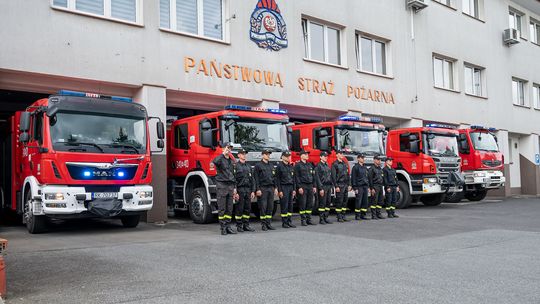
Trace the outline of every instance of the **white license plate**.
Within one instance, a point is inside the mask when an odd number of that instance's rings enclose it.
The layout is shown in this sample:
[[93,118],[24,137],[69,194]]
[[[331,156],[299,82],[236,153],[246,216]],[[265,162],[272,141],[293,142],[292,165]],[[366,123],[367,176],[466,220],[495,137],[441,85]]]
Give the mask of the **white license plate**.
[[109,199],[114,198],[115,200],[118,196],[118,193],[116,192],[96,192],[92,193],[92,198],[95,199]]

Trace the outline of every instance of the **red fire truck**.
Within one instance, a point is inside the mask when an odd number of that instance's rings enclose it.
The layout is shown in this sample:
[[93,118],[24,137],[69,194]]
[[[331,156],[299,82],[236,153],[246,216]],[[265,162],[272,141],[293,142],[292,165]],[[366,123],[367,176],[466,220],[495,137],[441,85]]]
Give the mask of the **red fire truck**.
[[443,200],[446,194],[461,191],[463,180],[460,170],[461,159],[458,153],[458,132],[453,126],[438,124],[429,124],[424,127],[398,129],[389,131],[387,138],[386,152],[388,157],[394,157],[393,165],[397,172],[401,191],[398,203],[398,208],[405,208],[418,200],[429,206],[439,205]]
[[505,185],[505,178],[503,173],[504,165],[504,156],[499,150],[495,134],[496,128],[488,128],[478,125],[474,125],[467,129],[459,129],[458,145],[460,154],[462,161],[461,167],[465,180],[465,189],[461,192],[456,192],[447,196],[445,200],[451,202],[458,202],[464,197],[471,201],[479,201],[484,199],[489,189],[497,189]]
[[248,151],[246,158],[249,163],[253,164],[261,159],[261,150],[268,149],[276,153],[271,153],[271,162],[275,163],[280,160],[281,152],[288,149],[288,131],[287,126],[289,119],[284,109],[274,109],[244,106],[240,105],[228,105],[224,110],[185,118],[174,121],[167,132],[168,140],[167,148],[169,208],[177,212],[188,211],[192,220],[197,223],[208,223],[214,221],[217,213],[216,186],[214,179],[216,170],[212,162],[214,158],[222,153],[219,143],[230,142],[233,146],[232,156],[237,156],[237,151],[242,148]]
[[[87,217],[120,218],[125,228],[138,226],[141,212],[151,209],[153,205],[152,171],[148,125],[149,118],[145,107],[134,103],[128,98],[69,91],[64,90],[55,95],[36,101],[24,111],[15,113],[9,120],[10,128],[3,134],[1,144],[5,157],[1,160],[2,171],[10,174],[3,180],[4,198],[2,205],[3,211],[10,210],[20,214],[30,233],[37,233],[45,231],[48,218],[65,219]],[[157,121],[158,147],[163,148],[164,129],[162,121]]]

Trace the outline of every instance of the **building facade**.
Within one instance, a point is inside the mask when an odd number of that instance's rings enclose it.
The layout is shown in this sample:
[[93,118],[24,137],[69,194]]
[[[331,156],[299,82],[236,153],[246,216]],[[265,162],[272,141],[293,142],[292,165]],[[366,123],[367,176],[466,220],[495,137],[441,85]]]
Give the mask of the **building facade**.
[[[260,105],[287,109],[292,120],[313,121],[331,119],[345,113],[359,113],[383,117],[387,128],[421,126],[429,122],[442,122],[463,127],[476,124],[497,128],[500,147],[504,153],[507,184],[499,195],[540,194],[540,158],[540,2],[533,0],[435,0],[413,1],[428,6],[422,9],[409,8],[406,0],[305,1],[257,0],[23,0],[0,2],[0,111],[3,116],[34,101],[35,97],[66,89],[132,97],[147,107],[151,115],[166,119],[167,115],[218,110],[229,104]],[[166,157],[163,151],[154,155],[155,209],[147,216],[150,221],[166,221]],[[511,34],[505,40],[504,30]]]

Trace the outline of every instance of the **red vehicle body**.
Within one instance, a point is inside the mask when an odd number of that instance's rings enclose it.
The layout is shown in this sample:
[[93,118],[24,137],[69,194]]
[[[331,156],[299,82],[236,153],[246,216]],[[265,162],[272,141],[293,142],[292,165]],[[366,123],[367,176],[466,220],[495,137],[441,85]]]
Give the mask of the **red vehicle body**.
[[[376,117],[368,118],[347,115],[343,115],[334,121],[299,124],[292,126],[291,147],[293,162],[300,159],[299,152],[304,150],[309,152],[309,161],[316,165],[320,160],[320,155],[322,151],[328,152],[328,162],[330,165],[337,159],[336,154],[337,149],[344,151],[345,161],[349,166],[349,172],[357,161],[357,155],[361,153],[365,154],[366,165],[370,166],[373,162],[373,156],[378,155],[384,157],[385,152],[384,147],[384,141],[385,127],[380,123],[382,120]],[[354,192],[350,191],[348,197],[354,197]]]
[[[142,105],[126,102],[127,98],[105,96],[106,100],[98,95],[67,91],[62,91],[58,94],[36,101],[25,111],[16,113],[9,120],[10,128],[4,138],[2,145],[9,156],[2,160],[3,168],[10,172],[10,179],[3,182],[4,193],[3,208],[20,213],[30,233],[38,233],[45,230],[46,218],[114,217],[120,218],[125,227],[137,227],[141,211],[149,210],[153,206],[152,169],[148,131],[148,117],[145,109]],[[158,137],[163,138],[163,124],[158,122]],[[100,131],[103,138],[96,136]],[[112,136],[118,136],[114,141]]]
[[277,153],[271,153],[271,162],[276,162],[280,160],[281,152],[288,149],[287,125],[289,120],[285,110],[260,108],[232,105],[221,111],[199,115],[177,120],[173,122],[167,132],[168,140],[167,148],[169,208],[176,212],[183,211],[188,211],[193,221],[197,223],[208,223],[214,220],[217,213],[216,186],[214,180],[216,170],[212,163],[213,159],[222,153],[219,143],[230,142],[233,146],[232,154],[234,158],[240,148],[246,149],[248,153],[246,158],[249,163],[253,164],[261,159],[261,152],[265,148]]
[[453,196],[447,197],[447,201],[455,202],[459,201],[464,197],[472,201],[479,201],[484,199],[489,189],[497,189],[505,185],[505,178],[503,173],[504,167],[504,156],[499,150],[497,139],[493,133],[496,129],[479,126],[471,126],[471,128],[458,130],[459,134],[458,142],[459,146],[459,153],[462,160],[462,164],[461,168],[465,179],[465,188],[463,192],[457,193]]
[[432,206],[440,204],[443,200],[446,194],[461,191],[462,177],[460,173],[460,166],[461,160],[459,156],[457,143],[458,131],[449,129],[442,125],[428,125],[425,127],[397,129],[389,131],[387,138],[386,152],[388,157],[394,158],[393,165],[397,172],[401,191],[398,204],[398,208],[405,208],[418,200],[427,205]]

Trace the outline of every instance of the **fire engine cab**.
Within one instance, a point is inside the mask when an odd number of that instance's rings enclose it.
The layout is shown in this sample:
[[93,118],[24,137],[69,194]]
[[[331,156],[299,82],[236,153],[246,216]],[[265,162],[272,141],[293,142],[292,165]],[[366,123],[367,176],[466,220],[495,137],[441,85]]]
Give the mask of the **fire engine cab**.
[[[55,95],[36,101],[24,111],[16,112],[9,120],[10,128],[2,137],[1,145],[7,156],[2,159],[2,168],[11,173],[3,182],[5,198],[2,202],[2,211],[11,210],[21,215],[30,233],[38,233],[45,230],[48,218],[64,219],[85,217],[120,218],[125,228],[138,226],[141,212],[151,209],[153,205],[152,170],[147,112],[144,106],[134,103],[128,98],[69,91],[64,90]],[[157,124],[158,147],[163,147],[164,129],[160,120]]]
[[388,157],[394,157],[393,165],[397,172],[399,181],[399,186],[401,190],[397,207],[404,208],[419,200],[424,204],[430,206],[440,205],[446,194],[461,191],[463,180],[460,170],[461,159],[459,155],[457,138],[459,134],[452,126],[439,124],[429,124],[424,127],[396,129],[388,132],[386,151]]
[[286,110],[235,105],[229,105],[222,111],[209,113],[176,120],[171,124],[167,134],[168,138],[167,152],[168,170],[168,207],[176,212],[188,211],[192,220],[196,223],[208,223],[214,221],[218,210],[217,203],[215,178],[216,172],[212,160],[223,152],[219,143],[231,142],[233,146],[232,154],[235,158],[238,151],[243,148],[249,152],[246,156],[247,161],[253,165],[261,159],[261,153],[265,148],[277,153],[271,153],[271,162],[276,163],[280,160],[281,152],[288,149],[288,130],[287,125],[289,121]]
[[459,129],[458,146],[462,162],[461,166],[465,180],[465,188],[463,192],[457,192],[450,196],[447,196],[446,201],[453,202],[458,202],[464,197],[471,201],[479,201],[484,199],[489,189],[497,189],[505,185],[505,178],[503,173],[504,165],[504,156],[499,150],[497,142],[497,138],[494,133],[497,129],[482,127],[484,126],[474,125],[467,129]]

